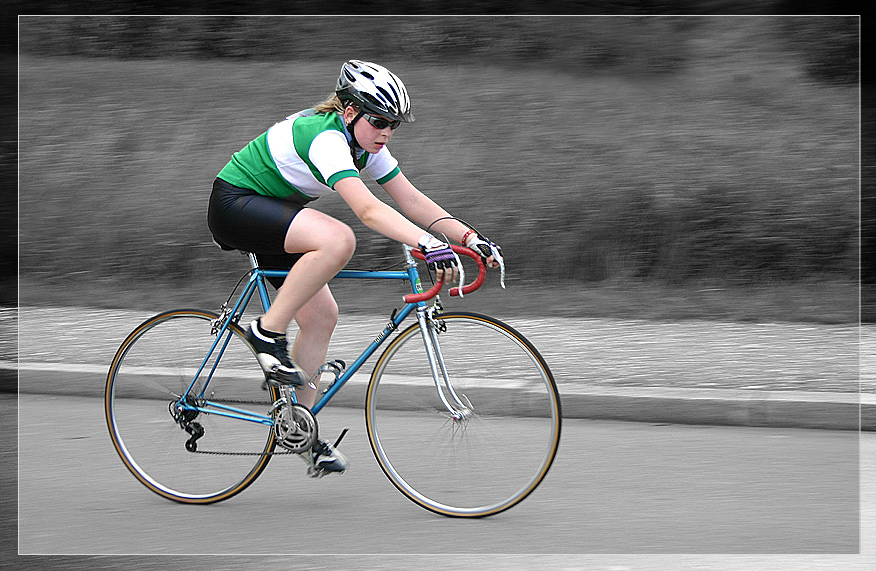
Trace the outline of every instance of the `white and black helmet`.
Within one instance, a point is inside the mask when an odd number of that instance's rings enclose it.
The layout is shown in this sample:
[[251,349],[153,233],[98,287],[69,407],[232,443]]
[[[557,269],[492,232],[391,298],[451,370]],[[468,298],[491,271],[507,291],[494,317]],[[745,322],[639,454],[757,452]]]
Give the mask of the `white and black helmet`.
[[401,80],[394,74],[384,67],[373,63],[357,60],[348,60],[342,67],[335,91],[341,101],[353,101],[365,112],[378,114],[386,117],[404,122],[413,122],[414,118],[411,112],[411,102],[405,87]]

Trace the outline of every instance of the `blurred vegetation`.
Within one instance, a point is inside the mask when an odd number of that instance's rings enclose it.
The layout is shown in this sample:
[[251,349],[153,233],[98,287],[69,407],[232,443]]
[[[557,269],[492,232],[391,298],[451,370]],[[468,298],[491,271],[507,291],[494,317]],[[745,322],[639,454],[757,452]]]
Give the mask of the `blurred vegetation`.
[[[513,16],[425,18],[411,17],[365,17],[347,18],[214,16],[210,17],[53,17],[23,18],[19,49],[27,54],[127,58],[240,58],[270,60],[346,59],[351,51],[367,50],[376,59],[394,58],[403,53],[406,60],[443,64],[487,59],[490,65],[533,64],[573,74],[616,71],[625,74],[674,72],[702,56],[691,40],[706,40],[717,22],[724,22],[732,28],[758,30],[769,26],[771,36],[737,49],[791,51],[814,79],[851,86],[858,83],[858,18],[844,17],[757,18],[734,22],[733,18],[627,16],[610,18],[517,17]],[[621,9],[636,3],[614,1],[607,3]]]
[[[501,243],[512,265],[508,283],[524,287],[549,281],[554,286],[734,291],[730,303],[743,303],[747,289],[815,290],[841,307],[831,314],[857,319],[856,296],[847,294],[859,271],[857,18],[836,17],[415,18],[45,17],[20,20],[20,180],[22,301],[34,303],[49,292],[75,284],[96,285],[100,304],[130,303],[108,292],[126,288],[228,288],[245,264],[214,248],[205,224],[206,201],[213,178],[232,153],[282,117],[323,99],[331,90],[341,62],[352,57],[379,61],[402,76],[413,95],[417,122],[397,131],[391,147],[409,178],[430,196]],[[397,245],[365,229],[338,198],[326,198],[314,205],[354,226],[360,241],[353,267],[381,267],[398,260]]]

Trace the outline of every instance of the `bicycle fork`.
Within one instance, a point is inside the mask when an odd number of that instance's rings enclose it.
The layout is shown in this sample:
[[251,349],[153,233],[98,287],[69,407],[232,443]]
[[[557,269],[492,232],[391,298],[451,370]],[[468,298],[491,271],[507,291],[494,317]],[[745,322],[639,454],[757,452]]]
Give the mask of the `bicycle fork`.
[[417,317],[429,362],[432,375],[439,398],[453,420],[459,421],[470,417],[473,412],[473,407],[468,399],[463,393],[460,397],[454,389],[440,348],[438,337],[439,332],[444,330],[445,325],[439,323],[433,317],[436,307],[428,308],[422,306],[417,309]]

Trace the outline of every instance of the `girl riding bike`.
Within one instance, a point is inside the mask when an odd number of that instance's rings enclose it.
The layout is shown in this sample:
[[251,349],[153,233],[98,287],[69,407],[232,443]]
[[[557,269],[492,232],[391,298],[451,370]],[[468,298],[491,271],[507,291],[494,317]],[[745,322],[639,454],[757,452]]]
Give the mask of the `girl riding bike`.
[[[349,226],[306,205],[323,195],[337,192],[366,226],[392,239],[421,249],[430,268],[436,269],[437,278],[451,283],[457,276],[458,261],[449,244],[421,228],[432,229],[480,253],[490,268],[499,266],[492,253],[501,251],[495,244],[457,220],[408,181],[387,147],[395,129],[403,122],[413,122],[410,99],[402,81],[382,65],[352,59],[343,64],[333,96],[316,107],[294,114],[279,122],[237,152],[217,175],[209,202],[208,224],[216,242],[225,249],[238,249],[257,254],[264,268],[292,268],[284,282],[272,284],[279,290],[268,312],[251,323],[247,336],[271,381],[296,385],[300,403],[310,408],[318,391],[318,368],[323,364],[338,317],[338,307],[327,284],[346,264],[354,253],[356,238]],[[321,441],[314,448],[315,464],[326,471],[343,472],[347,460],[327,442]],[[400,208],[404,215],[374,196],[361,179],[364,173],[381,185]],[[299,327],[289,355],[285,333],[293,318]]]

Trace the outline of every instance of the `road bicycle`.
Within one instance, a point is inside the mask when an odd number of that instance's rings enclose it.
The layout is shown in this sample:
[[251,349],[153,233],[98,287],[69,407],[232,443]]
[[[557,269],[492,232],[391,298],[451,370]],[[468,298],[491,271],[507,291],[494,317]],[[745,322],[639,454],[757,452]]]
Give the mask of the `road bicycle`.
[[[349,367],[341,359],[324,364],[318,373],[328,378],[310,409],[298,403],[295,387],[272,382],[261,368],[240,324],[245,310],[256,292],[265,312],[271,304],[265,280],[285,277],[288,272],[261,268],[256,255],[248,253],[251,266],[218,312],[195,309],[177,309],[157,314],[136,327],[121,344],[108,371],[105,395],[105,413],[111,439],[126,468],[147,488],[168,499],[189,504],[206,504],[229,499],[253,484],[274,456],[312,458],[307,453],[319,438],[318,414],[377,350],[385,346],[372,371],[365,392],[365,423],[371,449],[384,474],[403,495],[427,510],[450,517],[482,517],[499,513],[521,502],[543,481],[558,451],[561,428],[561,402],[552,373],[537,349],[519,332],[499,320],[473,312],[444,312],[438,295],[444,284],[439,280],[424,293],[417,266],[420,252],[405,245],[402,270],[343,270],[335,277],[345,279],[405,280],[411,289],[400,309],[394,309],[389,321]],[[478,277],[470,284],[450,289],[450,296],[470,294],[484,283],[485,267],[478,253],[455,245],[455,253],[473,258],[478,266]],[[310,460],[308,473],[315,478],[323,475]],[[411,313],[417,321],[396,333]],[[246,285],[235,301],[236,292],[248,277]]]

